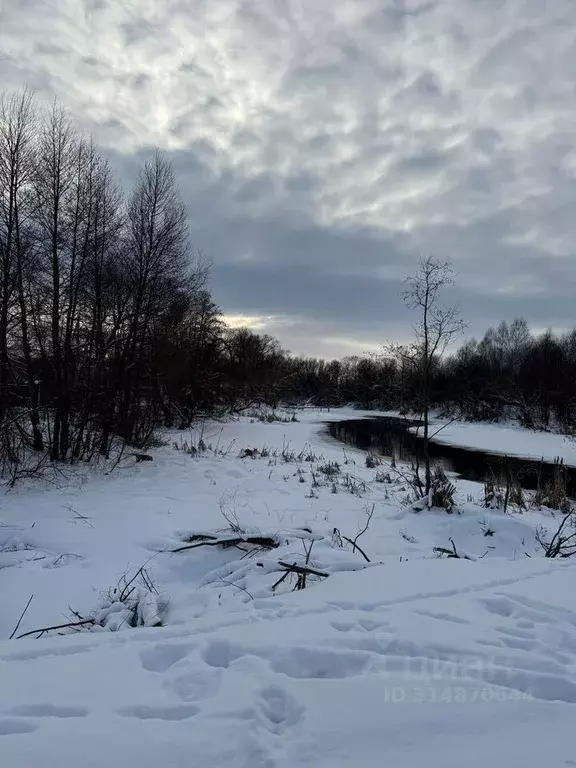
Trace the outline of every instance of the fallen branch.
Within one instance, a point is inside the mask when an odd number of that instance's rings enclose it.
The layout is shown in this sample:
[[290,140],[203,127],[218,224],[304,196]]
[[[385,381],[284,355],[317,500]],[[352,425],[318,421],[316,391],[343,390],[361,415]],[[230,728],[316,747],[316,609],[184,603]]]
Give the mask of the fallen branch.
[[454,542],[452,538],[449,538],[449,540],[452,545],[452,550],[444,547],[434,547],[433,552],[440,555],[445,555],[449,558],[456,559],[463,559],[472,561],[474,559],[469,556],[465,554],[459,554],[457,550]]
[[285,581],[292,571],[292,570],[294,566],[295,568],[296,564],[295,562],[291,567],[286,569],[283,575],[272,585],[271,590],[274,591],[279,585]]
[[310,574],[315,576],[327,578],[330,574],[329,573],[320,571],[315,569],[308,566],[301,566],[294,564],[289,564],[282,561],[279,561],[278,565],[287,570],[294,573],[302,575],[306,575]]
[[222,537],[212,534],[205,534],[200,533],[196,534],[192,534],[184,539],[187,543],[191,543],[203,541],[217,540]]
[[86,619],[78,622],[74,622],[42,628],[27,632],[18,636],[16,639],[21,639],[29,636],[36,635],[40,636],[46,632],[89,625],[94,625],[95,621],[92,619]]
[[190,543],[169,551],[172,553],[177,553],[204,546],[219,546],[225,548],[236,546],[243,544],[252,544],[267,549],[277,548],[280,544],[275,538],[258,535],[242,535],[234,537],[217,537],[211,538],[204,536]]

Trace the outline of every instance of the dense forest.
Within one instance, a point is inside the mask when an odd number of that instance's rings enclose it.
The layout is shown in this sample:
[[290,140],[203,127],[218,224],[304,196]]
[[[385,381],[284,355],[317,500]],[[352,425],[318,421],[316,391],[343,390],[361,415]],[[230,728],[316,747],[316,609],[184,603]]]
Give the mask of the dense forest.
[[[68,115],[58,104],[41,110],[30,93],[4,94],[0,108],[0,469],[17,474],[34,455],[39,462],[73,462],[108,455],[115,438],[134,446],[145,446],[158,425],[187,427],[201,414],[232,412],[256,403],[379,406],[417,412],[422,406],[419,366],[410,365],[419,347],[383,348],[381,355],[331,361],[291,356],[274,338],[244,329],[228,329],[208,289],[209,265],[190,245],[185,202],[180,197],[173,169],[160,152],[144,163],[134,187],[126,193],[94,142],[77,131]],[[549,332],[534,338],[524,320],[489,330],[481,341],[468,341],[452,356],[433,358],[427,397],[432,405],[468,419],[518,418],[528,427],[572,426],[576,369],[576,331],[559,337]]]

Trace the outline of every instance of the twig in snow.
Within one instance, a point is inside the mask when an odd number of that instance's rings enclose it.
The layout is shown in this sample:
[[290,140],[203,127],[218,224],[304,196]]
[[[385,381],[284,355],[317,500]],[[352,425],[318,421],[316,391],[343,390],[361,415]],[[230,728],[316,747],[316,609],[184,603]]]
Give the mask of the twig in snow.
[[56,567],[62,558],[69,557],[73,557],[78,559],[82,559],[81,556],[74,553],[64,553],[60,555],[56,558],[56,560],[52,563],[52,567]]
[[287,568],[282,576],[272,585],[271,590],[274,591],[279,585],[285,581],[292,571],[292,569],[296,566],[296,562],[293,565]]
[[289,564],[279,560],[279,565],[283,568],[287,569],[289,572],[293,572],[299,574],[308,574],[315,575],[319,577],[327,578],[330,574],[329,573],[320,571],[315,569],[308,566],[300,566],[296,564]]
[[29,599],[24,609],[21,614],[17,623],[12,633],[8,639],[13,639],[16,634],[25,615],[34,597],[33,593]]
[[573,523],[575,519],[575,511],[573,510],[564,515],[562,521],[549,542],[546,538],[547,533],[545,529],[540,526],[537,528],[535,536],[536,540],[543,550],[546,558],[568,558],[576,555],[576,533],[565,533],[565,529],[569,522]]
[[375,504],[373,503],[370,509],[366,505],[367,517],[365,526],[360,531],[353,540],[345,536],[341,537],[353,546],[353,553],[356,549],[360,552],[367,562],[370,562],[370,559],[357,543],[358,539],[369,529],[370,523],[375,511]]
[[243,528],[238,518],[236,510],[236,499],[237,493],[232,493],[225,492],[219,501],[220,511],[232,531],[237,534],[243,533]]
[[239,589],[244,592],[248,595],[250,599],[254,600],[254,596],[245,588],[239,584],[235,582],[227,580],[221,577],[218,577],[217,582],[221,582],[225,584]]
[[71,505],[67,505],[66,509],[74,515],[73,519],[72,517],[72,522],[79,521],[86,524],[92,528],[94,527],[90,518],[87,516],[81,514],[75,510],[73,508]]
[[81,621],[62,624],[38,629],[27,632],[16,637],[16,639],[20,639],[37,634],[39,637],[47,632],[62,629],[77,627],[79,626],[94,625],[95,623],[94,619],[87,619]]
[[356,540],[353,540],[345,536],[342,536],[342,538],[353,546],[353,551],[358,550],[358,551],[364,558],[367,562],[371,562],[370,558],[369,558],[360,546],[358,545]]
[[442,425],[434,432],[430,435],[429,435],[428,439],[431,440],[441,432],[453,423],[459,420],[459,416],[456,416],[448,421],[448,422]]

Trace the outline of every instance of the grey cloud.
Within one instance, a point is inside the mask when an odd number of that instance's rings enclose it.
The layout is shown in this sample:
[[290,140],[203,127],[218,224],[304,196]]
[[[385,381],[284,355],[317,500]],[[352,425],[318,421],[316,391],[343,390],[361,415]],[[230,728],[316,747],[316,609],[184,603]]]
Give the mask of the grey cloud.
[[572,325],[570,295],[576,283],[576,218],[573,212],[576,187],[574,72],[576,65],[576,8],[572,0],[460,0],[357,0],[353,3],[316,0],[294,4],[240,0],[196,0],[193,14],[186,0],[105,2],[98,0],[35,1],[5,0],[0,21],[0,78],[9,88],[30,84],[45,98],[59,97],[103,144],[129,184],[138,161],[156,144],[171,154],[189,208],[194,242],[214,258],[214,290],[225,311],[296,318],[269,327],[303,347],[349,350],[343,340],[371,341],[388,328],[398,335],[407,334],[410,322],[399,298],[402,275],[412,270],[418,254],[433,252],[452,259],[459,275],[461,305],[477,335],[483,326],[521,313],[539,327]]

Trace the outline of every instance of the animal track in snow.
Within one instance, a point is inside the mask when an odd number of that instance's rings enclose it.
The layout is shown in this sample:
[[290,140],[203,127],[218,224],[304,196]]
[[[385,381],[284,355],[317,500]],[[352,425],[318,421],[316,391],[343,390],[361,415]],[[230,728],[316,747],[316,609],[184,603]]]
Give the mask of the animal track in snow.
[[0,718],[0,736],[4,736],[18,734],[28,734],[37,730],[37,726],[33,723],[26,720],[7,718]]
[[378,630],[388,630],[390,626],[388,622],[383,622],[368,618],[360,618],[356,621],[347,621],[335,620],[330,622],[331,626],[336,630],[340,632],[347,632],[353,630],[364,632],[372,632]]
[[567,703],[576,704],[576,685],[570,681],[558,675],[546,674],[514,669],[498,668],[489,678],[488,682],[506,688],[528,694],[534,698],[546,701],[561,701]]
[[242,649],[225,640],[210,641],[201,652],[201,656],[205,663],[211,667],[225,669],[229,668],[230,664],[246,655]]
[[218,669],[201,668],[193,667],[193,668],[177,676],[173,679],[166,680],[163,685],[167,689],[174,693],[182,700],[186,702],[191,702],[198,701],[210,698],[216,694],[220,686],[222,670]]
[[256,708],[259,723],[263,725],[268,731],[279,736],[299,722],[305,710],[285,689],[277,685],[271,685],[261,691]]
[[340,632],[347,632],[353,629],[357,626],[355,622],[351,621],[333,621],[329,624],[336,630]]
[[557,626],[560,622],[576,627],[576,614],[572,611],[561,609],[519,596],[500,595],[493,597],[484,598],[479,600],[489,612],[502,617],[508,618],[512,616],[518,619],[517,626],[526,629],[533,629],[538,624]]
[[271,666],[273,670],[295,679],[341,679],[362,674],[371,661],[372,654],[361,651],[348,650],[340,651],[328,648],[318,648],[303,646],[296,646],[274,655],[271,661]]
[[84,707],[72,706],[61,706],[48,703],[42,704],[34,704],[21,706],[11,710],[8,714],[21,717],[32,717],[36,718],[51,717],[64,719],[73,718],[82,718],[88,716],[89,710]]
[[169,668],[183,659],[191,653],[195,646],[191,644],[177,644],[159,643],[151,647],[145,649],[140,652],[140,660],[143,668],[147,671],[162,673],[166,672]]
[[502,626],[496,626],[495,629],[500,633],[524,640],[533,639],[533,632],[528,632],[522,628],[518,628]]
[[508,618],[512,616],[514,607],[511,601],[504,597],[489,597],[481,600],[485,608],[491,613],[500,617]]
[[416,614],[435,619],[463,625],[469,625],[471,622],[465,619],[445,613],[440,612],[440,613],[428,611],[429,610],[416,610],[415,612]]
[[370,632],[377,630],[388,629],[390,625],[388,622],[381,621],[377,621],[373,619],[369,618],[360,618],[357,623],[361,629]]
[[188,719],[196,715],[200,711],[199,707],[192,705],[153,706],[140,705],[130,707],[126,707],[119,710],[118,714],[123,717],[144,720],[149,720],[151,719],[169,721],[180,721]]
[[0,657],[1,661],[30,661],[53,656],[65,656],[81,654],[92,650],[92,646],[85,646],[67,646],[59,648],[55,648],[39,650],[29,650],[12,653]]
[[523,639],[511,636],[504,635],[501,639],[501,643],[502,645],[512,649],[530,651],[535,649],[538,645],[536,641]]

